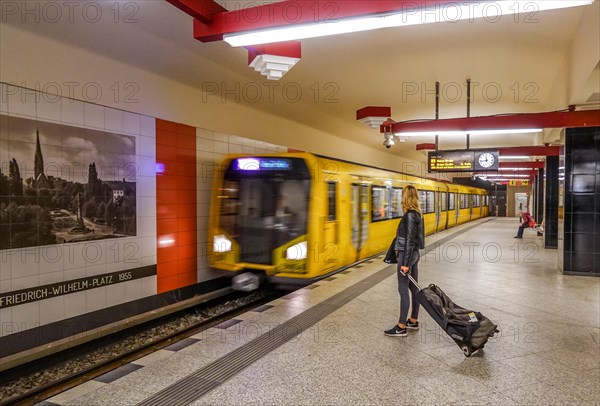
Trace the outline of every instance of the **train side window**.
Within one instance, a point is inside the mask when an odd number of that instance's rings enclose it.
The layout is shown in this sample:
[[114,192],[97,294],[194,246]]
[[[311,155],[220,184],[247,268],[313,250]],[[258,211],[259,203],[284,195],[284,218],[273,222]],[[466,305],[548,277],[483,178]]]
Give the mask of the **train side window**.
[[336,191],[337,183],[335,182],[329,182],[327,183],[328,187],[328,220],[330,221],[334,221],[337,219],[336,212]]
[[373,222],[378,221],[387,220],[389,211],[388,197],[388,193],[387,188],[375,186],[371,187],[372,199],[372,210],[371,210]]
[[403,214],[402,203],[402,189],[394,188],[391,191],[391,205],[392,209],[391,210],[391,217],[394,218],[401,218]]
[[424,213],[426,213],[427,202],[427,198],[426,191],[422,190],[418,190],[419,200],[420,205],[423,212]]
[[449,203],[448,210],[455,210],[455,193],[450,193],[449,196]]
[[446,192],[442,192],[440,193],[441,197],[441,211],[447,211],[448,209],[448,193]]

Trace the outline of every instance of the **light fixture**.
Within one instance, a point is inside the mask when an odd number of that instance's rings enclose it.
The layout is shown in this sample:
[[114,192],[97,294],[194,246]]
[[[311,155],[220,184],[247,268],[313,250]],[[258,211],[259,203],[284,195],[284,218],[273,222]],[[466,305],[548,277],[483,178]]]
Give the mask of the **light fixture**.
[[506,156],[502,155],[498,157],[500,158],[499,159],[528,159],[531,157],[529,156]]
[[343,19],[335,19],[320,21],[304,24],[288,25],[274,28],[267,28],[254,31],[247,31],[224,33],[222,40],[235,47],[255,45],[296,40],[385,28],[444,22],[456,22],[462,20],[472,20],[482,18],[492,22],[497,22],[503,16],[580,6],[592,4],[594,0],[541,0],[537,1],[529,0],[498,0],[479,2],[452,2],[444,4],[434,4],[428,7],[408,3],[402,6],[400,10],[376,15]]
[[433,136],[437,135],[442,136],[466,136],[467,134],[474,135],[496,135],[519,134],[538,133],[544,131],[541,129],[491,129],[487,130],[459,131],[428,131],[402,132],[398,132],[394,134],[405,137],[428,136]]
[[367,106],[363,108],[356,111],[356,119],[366,125],[374,129],[378,129],[383,123],[391,117],[391,108],[382,106]]
[[517,177],[530,177],[530,175],[526,174],[487,174],[484,176],[491,177],[495,177],[493,178],[500,177],[508,177],[512,178]]
[[394,134],[389,132],[385,132],[384,135],[385,139],[383,143],[384,146],[389,149],[390,148],[395,145],[394,136]]

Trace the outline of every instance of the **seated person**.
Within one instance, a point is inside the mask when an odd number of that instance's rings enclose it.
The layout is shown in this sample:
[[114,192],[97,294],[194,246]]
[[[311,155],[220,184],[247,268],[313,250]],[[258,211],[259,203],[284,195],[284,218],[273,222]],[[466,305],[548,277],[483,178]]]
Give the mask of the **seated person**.
[[535,225],[535,221],[531,215],[528,212],[518,211],[518,213],[520,217],[522,222],[520,226],[519,227],[517,234],[514,238],[523,238],[523,233],[524,229],[532,227],[536,226]]

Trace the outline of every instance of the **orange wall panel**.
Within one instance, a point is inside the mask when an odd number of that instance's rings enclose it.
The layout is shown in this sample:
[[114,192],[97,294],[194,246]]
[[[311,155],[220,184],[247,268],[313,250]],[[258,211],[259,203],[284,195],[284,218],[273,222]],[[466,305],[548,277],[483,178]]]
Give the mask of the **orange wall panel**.
[[196,128],[158,119],[156,125],[156,162],[164,165],[164,172],[157,175],[157,279],[157,289],[159,293],[191,285],[197,283],[197,238],[196,231],[197,227],[196,168]]

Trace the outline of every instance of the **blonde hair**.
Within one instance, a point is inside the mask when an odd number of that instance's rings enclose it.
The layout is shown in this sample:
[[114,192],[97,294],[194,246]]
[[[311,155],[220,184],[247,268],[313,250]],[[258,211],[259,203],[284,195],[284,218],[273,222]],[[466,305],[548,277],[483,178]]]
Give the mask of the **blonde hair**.
[[402,200],[401,202],[404,213],[410,210],[416,210],[421,216],[422,214],[418,193],[415,187],[411,185],[408,185],[404,187],[402,194]]

